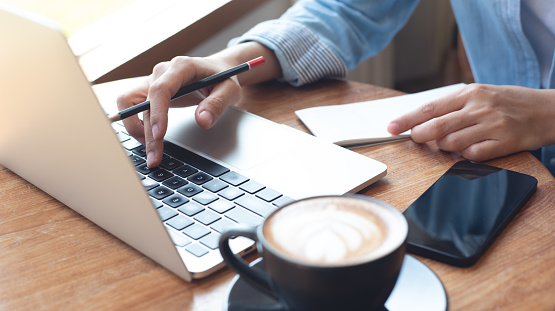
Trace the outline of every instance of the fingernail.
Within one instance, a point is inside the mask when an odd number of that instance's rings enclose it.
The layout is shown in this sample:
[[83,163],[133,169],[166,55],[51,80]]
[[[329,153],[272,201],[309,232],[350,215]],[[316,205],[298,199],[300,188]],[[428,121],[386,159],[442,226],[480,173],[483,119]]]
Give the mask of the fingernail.
[[203,110],[199,115],[200,118],[205,120],[205,122],[207,122],[208,127],[211,127],[213,123],[214,119],[214,118],[210,112],[206,110]]
[[390,123],[387,128],[387,131],[392,134],[395,135],[399,134],[399,127],[397,123]]
[[154,151],[150,151],[147,155],[147,166],[151,168],[153,167],[152,164],[154,161],[155,153]]

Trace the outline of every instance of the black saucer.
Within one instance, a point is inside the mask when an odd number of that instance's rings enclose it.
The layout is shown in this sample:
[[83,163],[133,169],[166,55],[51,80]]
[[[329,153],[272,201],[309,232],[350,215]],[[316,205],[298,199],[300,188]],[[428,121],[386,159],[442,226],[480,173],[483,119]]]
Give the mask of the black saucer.
[[[406,254],[399,278],[392,293],[386,303],[386,307],[388,311],[407,310],[446,311],[448,308],[448,298],[442,283],[432,270],[415,258]],[[227,304],[224,308],[224,311],[242,311],[261,310],[284,311],[279,306],[276,300],[267,296],[243,280],[237,275],[231,282],[228,289],[227,300]],[[254,268],[262,269],[262,257],[250,263]]]

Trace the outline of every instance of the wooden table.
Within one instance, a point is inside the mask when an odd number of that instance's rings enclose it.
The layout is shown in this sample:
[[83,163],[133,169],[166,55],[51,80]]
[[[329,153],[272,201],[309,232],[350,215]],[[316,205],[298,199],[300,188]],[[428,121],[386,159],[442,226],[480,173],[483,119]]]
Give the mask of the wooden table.
[[[228,268],[205,279],[188,283],[183,281],[7,169],[0,165],[0,310],[149,310],[222,310],[228,285],[234,275]],[[555,179],[530,153],[524,152],[486,162],[493,165],[532,175],[539,180],[537,192],[477,264],[469,268],[458,268],[418,257],[440,277],[447,291],[451,310],[555,310]],[[388,165],[388,176],[360,192],[388,202],[402,211],[455,162],[461,159],[459,155],[439,151],[434,143],[418,144],[408,140],[358,148],[354,150]],[[274,82],[246,89],[243,99],[239,106],[258,115],[303,131],[308,131],[293,113],[297,109],[321,105],[339,104],[395,96],[403,93],[360,83],[336,81],[324,81],[313,85],[297,88]],[[251,260],[257,258],[254,254],[247,257]]]

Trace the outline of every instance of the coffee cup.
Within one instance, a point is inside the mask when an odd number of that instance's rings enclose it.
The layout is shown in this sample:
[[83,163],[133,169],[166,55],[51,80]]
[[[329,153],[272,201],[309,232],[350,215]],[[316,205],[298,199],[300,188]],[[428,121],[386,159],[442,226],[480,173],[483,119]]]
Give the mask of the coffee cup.
[[[220,239],[220,251],[226,263],[244,279],[256,288],[279,301],[278,310],[382,310],[396,282],[401,269],[405,253],[408,225],[402,213],[390,205],[379,200],[361,195],[345,195],[341,196],[322,196],[303,199],[288,204],[270,214],[259,227],[238,226],[230,228],[223,233]],[[238,236],[243,236],[254,240],[263,259],[264,270],[252,268],[241,258],[234,254],[229,247],[229,239]]]

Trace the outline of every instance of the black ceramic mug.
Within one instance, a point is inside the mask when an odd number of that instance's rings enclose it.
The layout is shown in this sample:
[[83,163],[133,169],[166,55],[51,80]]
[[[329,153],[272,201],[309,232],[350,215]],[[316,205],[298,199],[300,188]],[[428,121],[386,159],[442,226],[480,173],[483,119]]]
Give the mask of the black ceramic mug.
[[[382,310],[396,282],[403,263],[408,226],[404,216],[395,208],[379,200],[359,195],[346,195],[342,196],[326,196],[303,199],[289,204],[275,211],[259,227],[232,227],[225,231],[220,238],[220,251],[226,263],[246,281],[280,301],[282,310]],[[246,262],[231,251],[228,240],[236,236],[243,236],[256,241],[259,253],[263,256],[264,271],[251,268]]]

